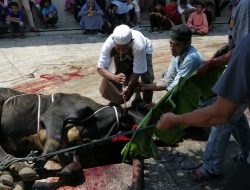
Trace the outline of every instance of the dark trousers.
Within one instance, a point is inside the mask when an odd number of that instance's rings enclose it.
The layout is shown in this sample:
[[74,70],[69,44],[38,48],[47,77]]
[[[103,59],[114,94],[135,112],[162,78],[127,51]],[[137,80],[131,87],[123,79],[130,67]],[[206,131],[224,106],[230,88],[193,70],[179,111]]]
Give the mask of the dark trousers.
[[[141,77],[141,81],[146,84],[152,84],[154,80],[154,73],[152,63],[152,54],[148,54],[146,55],[147,61],[147,72],[142,75]],[[152,102],[153,96],[153,91],[146,91],[142,93],[143,95],[143,102],[147,104]]]
[[9,22],[11,23],[7,24],[10,32],[13,33],[23,33],[23,26],[20,26],[19,23],[13,22]]
[[49,25],[53,25],[52,26],[56,24],[58,20],[58,16],[56,16],[58,15],[54,16],[50,18],[46,21],[45,22],[46,25],[51,24]]

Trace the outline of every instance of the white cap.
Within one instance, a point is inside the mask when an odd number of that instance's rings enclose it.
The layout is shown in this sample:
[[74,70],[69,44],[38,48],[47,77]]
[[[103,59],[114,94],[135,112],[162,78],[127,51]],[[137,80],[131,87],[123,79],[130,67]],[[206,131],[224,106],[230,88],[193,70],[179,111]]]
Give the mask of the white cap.
[[113,32],[112,37],[112,38],[116,44],[122,45],[127,44],[131,41],[132,37],[132,33],[130,28],[126,25],[120,25],[116,27]]

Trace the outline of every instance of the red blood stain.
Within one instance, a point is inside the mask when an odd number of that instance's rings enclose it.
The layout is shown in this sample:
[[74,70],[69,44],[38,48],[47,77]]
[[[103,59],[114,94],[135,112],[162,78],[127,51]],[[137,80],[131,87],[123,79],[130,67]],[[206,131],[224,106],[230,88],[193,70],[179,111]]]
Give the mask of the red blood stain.
[[78,78],[82,76],[79,72],[73,72],[75,73],[70,73],[66,74],[68,77],[72,79],[73,78]]
[[38,93],[42,92],[43,89],[56,85],[58,85],[58,83],[67,82],[71,80],[83,77],[85,75],[83,75],[79,72],[73,72],[71,73],[67,73],[63,75],[58,75],[44,74],[40,75],[40,79],[33,81],[19,84],[15,86],[12,86],[12,89],[13,88],[20,91],[28,93]]

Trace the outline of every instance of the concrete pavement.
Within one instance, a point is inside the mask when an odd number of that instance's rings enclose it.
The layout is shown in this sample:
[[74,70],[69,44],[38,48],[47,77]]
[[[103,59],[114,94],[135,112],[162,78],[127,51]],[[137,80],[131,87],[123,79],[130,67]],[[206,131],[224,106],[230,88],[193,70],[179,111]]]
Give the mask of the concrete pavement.
[[[100,50],[103,43],[106,38],[96,35],[82,35],[80,30],[67,31],[41,32],[39,36],[30,35],[24,39],[10,39],[6,38],[0,40],[0,87],[11,87],[25,92],[34,93],[46,93],[44,94],[59,92],[77,93],[91,98],[101,103],[106,103],[106,101],[100,97],[98,89],[101,78],[96,71],[96,66]],[[149,159],[145,160],[145,190],[157,189],[161,190],[170,189],[198,190],[207,189],[221,189],[221,188],[236,165],[231,161],[232,153],[237,152],[239,148],[233,139],[231,140],[224,167],[226,175],[221,179],[199,184],[193,182],[187,179],[186,173],[184,169],[193,166],[202,161],[202,156],[206,141],[188,139],[180,143],[174,150],[164,147],[163,156],[163,161]],[[168,36],[169,32],[157,33],[149,33],[147,28],[143,28],[142,32],[152,40],[154,49],[153,60],[156,81],[167,67],[171,59],[171,54],[169,48]],[[227,42],[226,30],[226,26],[219,27],[208,36],[193,36],[193,45],[199,49],[203,54],[207,58],[211,57],[216,50]],[[154,101],[158,101],[163,96],[164,92],[158,92],[154,94]],[[174,159],[170,158],[174,155]]]

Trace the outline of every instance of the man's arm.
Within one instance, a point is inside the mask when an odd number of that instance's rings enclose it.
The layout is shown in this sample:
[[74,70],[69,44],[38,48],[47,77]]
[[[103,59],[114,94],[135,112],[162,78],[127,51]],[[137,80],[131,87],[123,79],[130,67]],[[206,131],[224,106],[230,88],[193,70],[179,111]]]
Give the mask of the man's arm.
[[130,82],[129,80],[128,84],[125,89],[124,88],[122,93],[125,100],[129,100],[133,94],[135,90],[135,86],[137,85],[139,78],[140,75],[138,74],[132,73],[131,77],[130,78]]
[[227,65],[232,55],[232,50],[229,51],[225,54],[221,56],[217,57],[213,57],[213,58],[207,61],[204,61],[199,68],[197,72],[199,74],[205,73],[208,69],[217,67],[225,65]]
[[9,16],[7,16],[6,19],[6,21],[14,22],[18,23],[22,21],[18,18],[13,17]]
[[139,91],[161,91],[166,90],[164,86],[158,83],[149,84],[139,83],[138,87]]
[[206,108],[199,109],[192,112],[180,115],[176,115],[172,113],[167,113],[162,115],[157,125],[157,128],[161,130],[167,130],[177,125],[182,124],[186,124],[190,126],[201,127],[207,127],[220,124],[225,123],[230,119],[235,110],[236,110],[237,106],[236,104],[224,98],[219,96],[217,100],[213,105],[205,107]]

